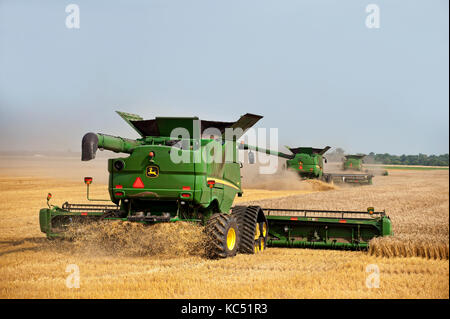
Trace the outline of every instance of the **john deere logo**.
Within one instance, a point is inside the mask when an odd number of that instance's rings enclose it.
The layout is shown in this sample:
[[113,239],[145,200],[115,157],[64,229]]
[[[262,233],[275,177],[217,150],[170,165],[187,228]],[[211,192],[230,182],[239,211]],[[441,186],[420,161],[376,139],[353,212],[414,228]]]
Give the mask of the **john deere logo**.
[[148,166],[146,169],[146,176],[151,178],[155,178],[159,176],[159,167],[155,166]]

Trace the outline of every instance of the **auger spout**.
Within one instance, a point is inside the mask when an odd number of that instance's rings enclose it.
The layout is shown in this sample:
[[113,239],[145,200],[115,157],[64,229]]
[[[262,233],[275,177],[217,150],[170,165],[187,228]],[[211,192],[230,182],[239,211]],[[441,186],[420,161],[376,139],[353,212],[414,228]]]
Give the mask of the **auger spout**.
[[98,133],[94,133],[90,132],[90,133],[85,134],[82,140],[82,161],[88,161],[94,159],[97,149],[102,149],[109,150],[115,152],[126,153],[130,154],[138,146],[143,144],[137,140],[128,139],[120,137],[116,137],[104,134]]
[[264,153],[270,155],[276,156],[288,159],[292,159],[296,156],[294,155],[286,154],[282,152],[276,151],[271,150],[262,148],[257,146],[254,146],[246,144],[240,144],[239,147],[239,149],[248,150],[252,150],[258,152]]

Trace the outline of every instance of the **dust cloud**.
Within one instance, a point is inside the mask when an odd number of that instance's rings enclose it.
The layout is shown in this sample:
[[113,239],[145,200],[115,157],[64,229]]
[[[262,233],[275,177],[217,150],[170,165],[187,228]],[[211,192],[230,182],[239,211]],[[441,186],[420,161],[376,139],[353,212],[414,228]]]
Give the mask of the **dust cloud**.
[[302,180],[296,172],[287,170],[285,168],[285,160],[280,158],[276,173],[272,174],[260,174],[259,169],[261,165],[257,163],[253,164],[244,164],[242,171],[242,187],[245,189],[282,190],[294,190],[317,191],[323,191],[336,189],[336,186],[314,179]]

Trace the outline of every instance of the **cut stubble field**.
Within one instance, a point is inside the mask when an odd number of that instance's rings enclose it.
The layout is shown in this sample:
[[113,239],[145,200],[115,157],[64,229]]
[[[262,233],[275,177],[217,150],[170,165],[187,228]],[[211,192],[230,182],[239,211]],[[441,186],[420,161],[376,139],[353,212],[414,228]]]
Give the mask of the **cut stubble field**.
[[[91,229],[94,233],[85,233],[83,238],[73,241],[49,240],[39,231],[38,210],[44,206],[47,192],[53,192],[55,204],[66,202],[85,202],[85,189],[83,183],[73,179],[81,180],[83,172],[77,162],[54,158],[53,162],[63,161],[56,177],[42,159],[35,161],[31,170],[27,160],[2,158],[0,162],[0,187],[3,200],[0,205],[0,298],[449,298],[448,232],[449,228],[449,171],[425,171],[389,170],[389,176],[374,177],[374,185],[361,187],[319,187],[312,182],[300,188],[296,182],[291,190],[248,189],[238,203],[256,204],[267,207],[364,210],[369,206],[386,210],[393,223],[394,237],[374,240],[369,252],[276,248],[269,248],[264,253],[255,255],[240,255],[226,260],[208,260],[202,255],[199,243],[202,236],[201,227],[186,223],[164,224],[151,227],[114,223]],[[76,264],[80,271],[80,288],[66,288],[66,266]],[[380,269],[380,288],[368,288],[366,266],[375,264]],[[94,181],[91,193],[97,197],[107,197],[106,184]],[[96,176],[97,168],[90,168],[89,174]],[[70,173],[63,177],[64,170]]]

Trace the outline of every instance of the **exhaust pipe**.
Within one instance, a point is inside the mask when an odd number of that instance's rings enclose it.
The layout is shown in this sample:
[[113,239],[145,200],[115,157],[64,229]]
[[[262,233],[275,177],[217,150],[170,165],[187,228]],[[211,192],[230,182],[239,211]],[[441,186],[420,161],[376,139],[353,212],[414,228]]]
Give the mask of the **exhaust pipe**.
[[99,143],[98,135],[94,133],[90,132],[90,133],[85,134],[82,139],[82,153],[81,160],[84,161],[88,161],[94,159],[98,148],[98,141]]

